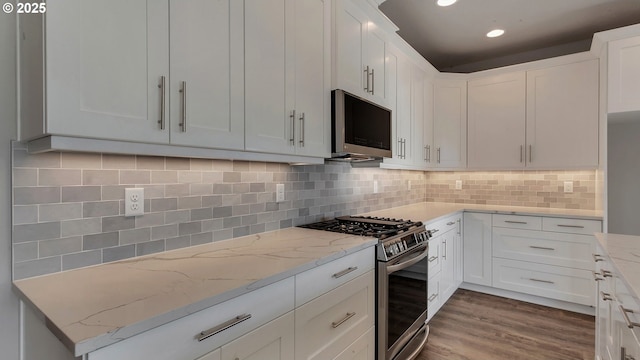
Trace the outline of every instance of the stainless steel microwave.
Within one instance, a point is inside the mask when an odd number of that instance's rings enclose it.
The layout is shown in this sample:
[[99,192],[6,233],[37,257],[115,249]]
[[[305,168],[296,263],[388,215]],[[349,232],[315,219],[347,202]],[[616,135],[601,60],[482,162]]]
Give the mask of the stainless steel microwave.
[[332,90],[332,158],[356,161],[379,159],[383,157],[392,157],[391,143],[392,133],[392,111],[367,100],[341,90]]

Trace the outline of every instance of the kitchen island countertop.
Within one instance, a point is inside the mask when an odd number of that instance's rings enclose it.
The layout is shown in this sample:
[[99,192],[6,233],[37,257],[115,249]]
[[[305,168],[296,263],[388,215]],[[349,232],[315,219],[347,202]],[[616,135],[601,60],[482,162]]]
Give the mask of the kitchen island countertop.
[[624,283],[625,283],[636,299],[640,299],[640,236],[614,234],[606,233],[596,233],[596,237],[602,249],[607,253],[614,268],[613,271],[618,274]]

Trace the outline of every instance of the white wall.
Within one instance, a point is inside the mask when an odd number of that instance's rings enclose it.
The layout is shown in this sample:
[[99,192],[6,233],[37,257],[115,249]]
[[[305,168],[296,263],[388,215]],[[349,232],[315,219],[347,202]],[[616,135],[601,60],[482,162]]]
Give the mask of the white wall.
[[634,121],[609,123],[608,130],[607,190],[608,202],[608,232],[635,235],[640,235],[640,221],[638,221],[640,212],[640,117]]
[[13,293],[11,289],[11,189],[11,160],[10,141],[16,138],[16,57],[15,33],[16,19],[14,14],[6,14],[0,11],[0,325],[0,358],[8,360],[17,360],[19,345],[19,309],[17,297]]

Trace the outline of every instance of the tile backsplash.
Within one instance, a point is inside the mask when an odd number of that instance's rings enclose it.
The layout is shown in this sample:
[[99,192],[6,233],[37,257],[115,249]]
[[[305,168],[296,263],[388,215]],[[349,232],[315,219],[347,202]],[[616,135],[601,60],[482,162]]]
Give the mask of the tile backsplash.
[[[580,171],[500,171],[482,172],[478,171],[470,172],[433,172],[427,173],[426,201],[500,205],[594,210],[596,206],[596,171],[592,170]],[[573,193],[564,193],[564,181],[573,181]],[[456,191],[455,186],[456,180],[462,180],[462,189]]]
[[[425,201],[425,172],[355,168],[346,163],[330,163],[323,165],[291,166],[287,164],[123,155],[53,152],[29,156],[22,144],[15,142],[13,152],[13,260],[14,280],[179,248],[294,226],[340,215],[366,212],[418,202]],[[144,216],[124,218],[124,189],[130,187],[144,187]],[[275,188],[277,183],[285,184],[285,202],[275,203]],[[373,180],[378,181],[379,193],[373,194]]]

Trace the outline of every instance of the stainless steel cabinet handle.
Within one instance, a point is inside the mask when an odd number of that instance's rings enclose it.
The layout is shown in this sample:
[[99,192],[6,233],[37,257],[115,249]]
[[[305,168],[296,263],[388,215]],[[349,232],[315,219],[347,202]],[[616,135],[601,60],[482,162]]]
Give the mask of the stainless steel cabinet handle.
[[633,310],[624,308],[623,305],[619,305],[619,308],[622,313],[625,322],[628,328],[640,327],[640,323],[635,322],[631,321],[628,315],[628,313],[635,313]]
[[431,302],[437,298],[438,294],[439,293],[435,293],[433,294],[428,298],[428,302]]
[[406,157],[406,139],[403,139],[403,159],[407,158]]
[[605,269],[601,270],[601,273],[603,277],[613,277],[613,275],[611,271],[605,270],[603,270]]
[[158,121],[161,130],[165,129],[166,122],[165,117],[165,112],[166,90],[166,78],[165,76],[161,76],[160,83],[158,86],[160,89],[161,96],[160,101],[160,118]]
[[365,82],[366,84],[364,88],[364,89],[368,94],[369,90],[369,66],[366,66],[365,70],[364,71],[365,76],[366,80]]
[[450,222],[447,222],[446,225],[450,226],[456,224],[456,222],[454,221]]
[[458,219],[457,221],[458,225],[458,229],[457,234],[460,235],[461,235],[461,229],[462,223],[461,219]]
[[354,312],[348,312],[344,318],[336,322],[332,322],[332,328],[336,328],[341,325],[345,322],[357,314]]
[[446,250],[447,240],[445,239],[443,239],[442,244],[444,245],[442,257],[446,260],[447,255]]
[[179,125],[181,128],[183,133],[187,131],[187,102],[186,81],[182,81],[181,89],[178,91],[182,93],[182,120],[180,124]]
[[581,229],[585,227],[581,225],[569,225],[561,224],[557,224],[558,227],[575,228],[581,228]]
[[594,271],[592,272],[594,279],[594,281],[601,281],[605,279],[600,277],[599,276],[603,275],[599,272],[596,272]]
[[433,256],[429,258],[428,261],[428,262],[432,262],[438,259],[438,258],[437,256]]
[[305,112],[301,113],[300,118],[299,118],[301,126],[300,127],[300,138],[299,142],[301,147],[304,147],[305,137],[304,138],[305,128]]
[[527,222],[519,221],[507,220],[503,221],[506,223],[515,224],[527,224]]
[[523,156],[524,156],[523,154],[524,146],[522,145],[520,145],[520,162],[521,164],[524,160]]
[[533,162],[532,157],[532,145],[529,145],[529,163],[532,163]]
[[291,123],[291,132],[290,141],[291,145],[295,145],[295,141],[294,137],[295,131],[295,110],[292,110],[289,117],[290,117]]
[[424,146],[424,161],[427,162],[428,155],[427,154],[427,146]]
[[431,163],[429,162],[431,162],[430,152],[431,148],[430,145],[427,145],[427,162]]
[[611,295],[608,293],[603,292],[605,291],[600,291],[600,294],[603,301],[611,301],[612,299]]
[[534,246],[529,246],[530,248],[535,249],[546,250],[555,251],[555,248],[546,247]]
[[371,79],[372,77],[371,84],[371,94],[374,95],[375,95],[375,77],[374,68],[372,68],[371,71]]
[[250,314],[244,314],[235,317],[227,321],[208,330],[203,331],[198,334],[196,338],[199,342],[204,340],[219,333],[236,325],[251,318],[253,316]]
[[544,280],[532,278],[529,278],[528,280],[536,282],[546,283],[551,284],[556,284],[552,281]]
[[358,269],[357,265],[356,267],[350,267],[334,274],[332,276],[333,278],[337,278],[336,279],[346,275]]
[[592,254],[592,256],[594,260],[594,262],[604,261],[604,258],[603,260],[602,255],[596,254],[594,254],[596,253]]
[[441,161],[441,148],[439,147],[437,147],[437,163],[439,164]]

